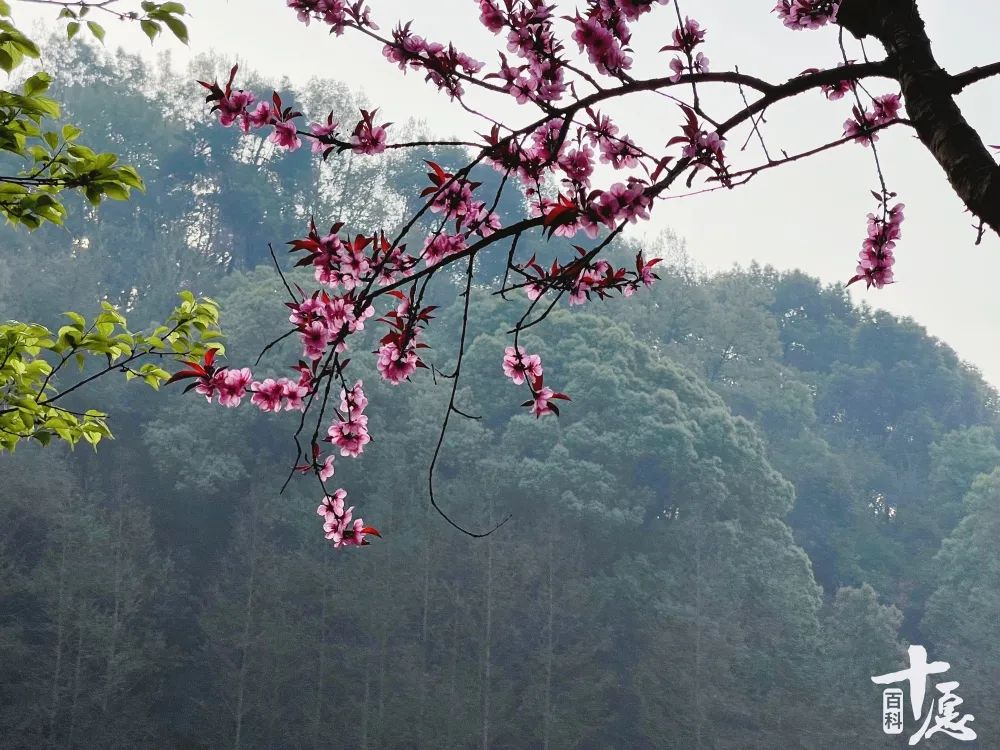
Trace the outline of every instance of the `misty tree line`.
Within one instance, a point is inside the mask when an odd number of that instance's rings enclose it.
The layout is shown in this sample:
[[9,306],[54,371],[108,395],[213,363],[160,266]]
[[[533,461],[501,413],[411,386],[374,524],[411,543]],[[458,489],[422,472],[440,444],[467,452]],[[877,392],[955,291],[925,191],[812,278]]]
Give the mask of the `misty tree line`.
[[[667,255],[662,283],[627,304],[559,311],[522,338],[528,349],[541,348],[574,399],[557,422],[523,415],[497,360],[513,315],[478,287],[474,326],[458,400],[480,419],[453,422],[438,469],[438,498],[467,525],[486,529],[511,513],[512,520],[485,540],[467,539],[446,526],[412,488],[429,463],[449,394],[426,373],[391,393],[370,366],[365,378],[378,437],[361,460],[337,466],[385,537],[373,547],[333,556],[322,539],[313,483],[304,481],[277,495],[293,457],[292,416],[221,410],[173,389],[157,395],[115,384],[98,385],[115,409],[115,440],[100,451],[28,448],[4,459],[0,504],[0,746],[15,748],[635,748],[898,747],[880,732],[880,690],[869,677],[902,667],[907,643],[924,643],[933,657],[949,661],[985,748],[1000,729],[995,707],[1000,627],[995,544],[1000,528],[998,396],[977,373],[911,321],[850,303],[843,290],[803,275],[755,266],[716,275],[699,271],[677,238],[666,236],[646,252]],[[192,82],[222,64],[206,58],[183,77],[127,56],[101,57],[81,46],[61,62],[62,99],[89,136],[140,167],[150,190],[126,206],[77,207],[69,230],[10,235],[0,262],[0,316],[55,322],[58,310],[93,308],[102,296],[127,309],[135,322],[156,318],[181,286],[219,299],[232,362],[253,362],[251,343],[283,333],[287,312],[267,247],[299,235],[309,218],[373,229],[400,217],[425,157],[448,162],[443,152],[356,161],[347,156],[321,168],[304,153],[276,159],[265,142],[233,136],[204,120]],[[308,107],[354,112],[363,102],[338,82],[316,80],[294,95]],[[434,336],[432,359],[450,362],[458,343]],[[441,280],[433,297],[454,300],[459,289]],[[261,367],[295,358],[279,348]],[[447,304],[437,315],[455,319],[462,310]]]

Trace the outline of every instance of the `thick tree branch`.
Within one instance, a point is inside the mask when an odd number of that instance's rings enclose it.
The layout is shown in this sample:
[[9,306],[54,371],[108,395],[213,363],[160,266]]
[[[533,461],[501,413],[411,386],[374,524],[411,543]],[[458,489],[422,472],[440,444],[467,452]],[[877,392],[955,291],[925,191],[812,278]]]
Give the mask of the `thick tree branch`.
[[952,92],[957,94],[969,86],[973,84],[994,76],[1000,75],[1000,62],[996,62],[991,64],[983,66],[977,66],[958,74],[952,75]]
[[936,60],[915,0],[844,0],[837,21],[857,37],[873,36],[883,43],[900,84],[907,112],[920,139],[941,166],[954,190],[971,212],[1000,234],[1000,169],[978,133],[966,120],[954,99],[955,92],[965,85],[995,72],[995,66],[973,70],[957,78],[949,75]]

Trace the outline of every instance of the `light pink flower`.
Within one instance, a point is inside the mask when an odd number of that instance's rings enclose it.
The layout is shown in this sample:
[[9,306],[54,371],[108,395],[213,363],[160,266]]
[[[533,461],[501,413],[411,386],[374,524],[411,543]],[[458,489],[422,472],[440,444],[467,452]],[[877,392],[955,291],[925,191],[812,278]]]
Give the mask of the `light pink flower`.
[[542,375],[543,369],[540,356],[536,354],[526,354],[523,347],[507,346],[503,361],[503,370],[505,375],[518,385],[524,384],[528,378],[534,380]]

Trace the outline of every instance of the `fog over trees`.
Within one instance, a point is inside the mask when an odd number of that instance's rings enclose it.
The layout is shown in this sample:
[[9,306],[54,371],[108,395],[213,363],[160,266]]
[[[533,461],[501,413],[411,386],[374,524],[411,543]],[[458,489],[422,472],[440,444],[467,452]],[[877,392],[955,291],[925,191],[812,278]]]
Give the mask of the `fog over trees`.
[[[909,643],[949,662],[984,748],[1000,736],[998,701],[1000,474],[997,392],[917,323],[851,302],[844,291],[797,272],[756,265],[708,275],[689,258],[682,238],[664,234],[646,256],[664,258],[658,284],[634,297],[554,310],[544,324],[521,333],[522,346],[541,351],[573,400],[558,419],[536,419],[518,405],[497,357],[518,314],[477,282],[458,401],[481,419],[453,421],[437,462],[436,497],[451,517],[476,530],[511,519],[483,540],[460,535],[429,508],[423,485],[450,393],[450,382],[426,372],[402,389],[380,381],[371,356],[352,364],[371,396],[370,420],[383,426],[359,459],[337,463],[337,475],[377,520],[382,539],[364,549],[333,552],[317,533],[315,487],[294,481],[278,495],[295,453],[290,437],[299,416],[220,409],[191,394],[102,379],[89,396],[111,405],[114,438],[99,447],[25,444],[3,459],[0,487],[0,746],[7,748],[654,748],[901,747],[881,732],[881,689],[869,677],[903,668]],[[229,360],[249,362],[288,326],[281,283],[267,247],[298,236],[310,215],[369,225],[392,224],[410,211],[428,159],[457,169],[460,155],[443,147],[320,163],[305,153],[279,154],[265,139],[222,129],[191,107],[192,81],[226,75],[229,62],[206,56],[182,76],[139,59],[78,46],[65,49],[52,91],[94,147],[117,152],[144,176],[147,192],[95,211],[72,199],[66,226],[7,232],[0,260],[0,316],[58,327],[63,310],[93,311],[104,298],[140,325],[165,318],[182,288],[218,301]],[[437,358],[455,357],[465,280],[444,275],[434,279],[437,323],[426,332]],[[319,79],[283,97],[345,117],[364,106],[343,82]],[[291,338],[268,352],[256,371],[275,376],[300,354]],[[611,256],[627,264],[640,248],[622,239]],[[365,330],[358,353],[378,348],[379,330]],[[501,276],[505,267],[482,257],[482,277]],[[525,207],[511,199],[496,210],[515,218]],[[307,284],[308,271],[292,271],[287,279]],[[421,124],[395,126],[418,138]]]

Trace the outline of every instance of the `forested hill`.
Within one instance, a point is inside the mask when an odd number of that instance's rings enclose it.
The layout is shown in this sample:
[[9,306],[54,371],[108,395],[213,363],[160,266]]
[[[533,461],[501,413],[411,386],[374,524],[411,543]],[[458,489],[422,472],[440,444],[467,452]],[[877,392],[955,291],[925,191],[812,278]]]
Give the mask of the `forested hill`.
[[[355,465],[337,465],[384,540],[334,557],[320,535],[310,483],[277,494],[294,456],[292,417],[220,409],[190,395],[99,384],[118,439],[97,453],[30,446],[3,460],[0,511],[0,747],[353,748],[881,748],[880,693],[869,676],[896,669],[906,643],[920,643],[950,663],[981,737],[999,736],[998,699],[1000,476],[997,393],[915,322],[851,304],[844,291],[799,273],[756,267],[716,275],[699,272],[677,238],[665,237],[646,254],[666,257],[661,282],[630,299],[559,310],[522,337],[574,396],[558,420],[526,416],[497,359],[516,311],[489,294],[490,259],[483,259],[459,400],[481,420],[452,423],[438,471],[438,499],[465,525],[484,529],[511,513],[512,520],[484,541],[462,537],[428,509],[424,481],[450,389],[424,372],[398,389],[378,382],[372,362],[365,364],[376,440]],[[92,310],[102,296],[127,309],[137,324],[160,317],[182,286],[219,299],[231,362],[252,364],[263,344],[287,330],[287,308],[267,250],[301,234],[310,216],[368,231],[396,221],[423,175],[422,154],[356,162],[346,155],[321,168],[303,152],[276,158],[266,143],[222,130],[203,118],[194,78],[211,78],[217,60],[181,76],[79,47],[53,74],[76,84],[58,93],[95,146],[116,150],[141,170],[149,191],[125,205],[76,206],[67,229],[10,234],[0,260],[0,317],[56,322],[58,310]],[[363,104],[340,83],[318,80],[287,98],[347,114]],[[442,281],[432,292],[441,319],[457,316],[457,289]],[[431,359],[448,365],[457,346],[430,326]],[[280,346],[265,363],[284,362]]]

